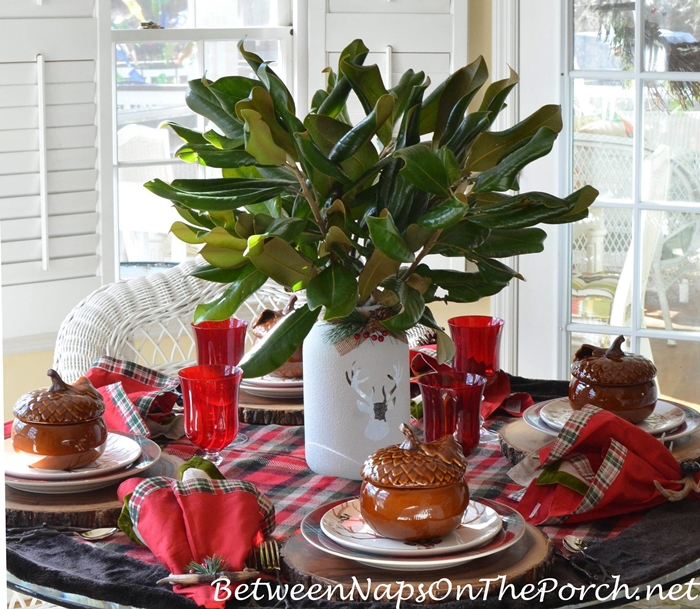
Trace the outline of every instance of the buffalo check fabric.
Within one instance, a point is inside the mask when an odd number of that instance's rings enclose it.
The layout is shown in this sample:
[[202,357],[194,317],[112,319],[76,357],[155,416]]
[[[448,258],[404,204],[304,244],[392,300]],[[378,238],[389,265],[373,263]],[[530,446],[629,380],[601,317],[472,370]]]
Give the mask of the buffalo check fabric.
[[179,386],[178,379],[132,362],[116,359],[109,356],[102,356],[96,360],[91,368],[87,371],[86,376],[103,397],[106,408],[104,416],[108,429],[128,432],[147,437],[151,435],[148,423],[149,419],[161,423],[169,417],[178,396],[175,392]]

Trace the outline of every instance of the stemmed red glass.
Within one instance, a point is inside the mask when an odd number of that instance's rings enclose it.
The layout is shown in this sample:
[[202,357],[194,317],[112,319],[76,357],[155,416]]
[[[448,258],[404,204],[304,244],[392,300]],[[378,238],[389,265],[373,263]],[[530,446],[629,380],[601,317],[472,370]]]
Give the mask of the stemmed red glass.
[[217,466],[223,459],[220,451],[234,440],[238,431],[238,401],[239,387],[243,372],[240,367],[224,365],[198,365],[183,369],[179,373],[183,399],[185,422],[185,434],[192,443],[205,451],[204,457]]
[[484,376],[469,373],[465,374],[455,371],[426,374],[418,378],[418,382],[422,397],[425,442],[430,442],[452,433],[466,456],[472,453],[480,442],[480,411],[486,380]]
[[[496,376],[500,369],[499,357],[500,353],[500,339],[504,320],[496,317],[475,315],[450,318],[448,322],[456,351],[452,361],[452,368],[463,374],[469,373],[483,375],[486,379],[487,386],[496,380]],[[483,441],[498,441],[498,435],[484,428],[482,419],[480,434]]]
[[[233,317],[219,321],[207,321],[192,324],[197,350],[197,361],[199,365],[219,365],[236,366],[243,357],[245,349],[245,341],[248,323],[244,320]],[[248,439],[245,434],[239,433],[230,440],[235,444],[245,443]]]

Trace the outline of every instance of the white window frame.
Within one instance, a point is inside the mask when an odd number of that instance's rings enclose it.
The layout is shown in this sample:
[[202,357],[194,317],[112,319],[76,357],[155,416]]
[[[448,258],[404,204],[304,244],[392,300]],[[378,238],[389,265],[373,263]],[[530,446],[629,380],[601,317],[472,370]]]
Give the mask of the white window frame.
[[[280,40],[280,52],[288,82],[298,85],[304,70],[295,70],[294,55],[300,45],[293,35],[292,17],[302,14],[298,6],[306,1],[295,1],[294,12],[292,8],[292,0],[276,0],[279,25],[220,28],[191,28],[116,30],[111,29],[111,15],[109,3],[101,0],[100,4],[103,9],[99,15],[99,70],[102,75],[99,90],[100,147],[101,153],[99,158],[102,223],[102,238],[104,258],[104,284],[119,279],[120,257],[118,191],[118,172],[120,168],[154,165],[181,164],[181,160],[130,162],[119,161],[117,151],[117,104],[115,52],[117,43],[191,41],[197,43],[199,51],[200,72],[204,74],[204,43],[208,41],[237,41],[244,37],[272,39]],[[204,178],[205,167],[197,168]]]
[[[571,296],[570,280],[571,260],[571,226],[544,226],[548,233],[545,252],[520,258],[519,269],[528,282],[518,285],[516,315],[519,320],[516,342],[505,346],[517,352],[516,371],[523,376],[545,378],[568,378],[571,357],[569,345],[571,332],[592,332],[613,335],[622,333],[631,339],[632,350],[639,352],[641,339],[680,339],[700,342],[700,332],[670,331],[640,328],[641,304],[639,256],[635,261],[632,296],[632,317],[629,327],[596,326],[570,322]],[[545,103],[561,103],[564,109],[564,128],[552,154],[534,164],[522,173],[521,186],[524,190],[544,189],[561,196],[572,191],[572,117],[569,111],[574,79],[583,77],[618,81],[622,73],[618,71],[575,71],[568,64],[568,47],[573,35],[570,0],[527,0],[518,11],[520,74],[520,116],[526,116]],[[624,72],[624,79],[635,81],[635,132],[642,134],[644,91],[642,86],[646,80],[669,81],[697,78],[699,74],[680,72],[643,72],[643,26],[644,12],[643,0],[636,0],[635,20],[636,42],[635,71]],[[635,178],[632,202],[623,205],[634,214],[634,245],[640,242],[640,214],[645,211],[700,211],[700,205],[640,202],[641,179]],[[641,176],[643,138],[636,138],[634,176]],[[494,47],[502,49],[514,43],[513,35],[494,39]],[[503,0],[494,0],[494,9]],[[605,207],[620,207],[612,202]]]

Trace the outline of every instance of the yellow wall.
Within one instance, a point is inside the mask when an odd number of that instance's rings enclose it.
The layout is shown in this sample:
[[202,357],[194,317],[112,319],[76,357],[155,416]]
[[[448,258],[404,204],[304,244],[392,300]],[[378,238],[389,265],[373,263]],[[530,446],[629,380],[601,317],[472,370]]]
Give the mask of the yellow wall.
[[[40,352],[8,355],[3,358],[4,378],[4,412],[5,420],[11,418],[12,407],[19,396],[33,389],[48,386],[49,382],[45,372],[51,367],[53,354],[50,350]],[[490,67],[491,49],[491,0],[469,0],[468,51],[469,61],[473,60],[479,55],[483,55]],[[446,305],[442,303],[431,304],[431,309],[440,325],[446,327],[448,318],[459,315],[470,314],[489,314],[489,300],[485,299],[477,303]]]
[[23,394],[33,389],[50,386],[50,380],[45,373],[51,368],[53,359],[53,351],[42,351],[38,352],[9,355],[4,356],[3,361],[4,387],[4,422],[12,418],[12,409],[17,399]]

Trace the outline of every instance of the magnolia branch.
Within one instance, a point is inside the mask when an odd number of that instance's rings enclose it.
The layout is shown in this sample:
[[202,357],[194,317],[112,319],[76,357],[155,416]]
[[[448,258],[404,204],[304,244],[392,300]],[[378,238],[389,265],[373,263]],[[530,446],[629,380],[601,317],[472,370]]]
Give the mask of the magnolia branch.
[[288,162],[287,165],[294,173],[302,189],[302,194],[307,201],[310,207],[316,223],[321,231],[324,238],[327,234],[323,220],[320,213],[319,206],[307,186],[305,177],[303,175],[299,170],[295,163]]
[[443,229],[439,229],[434,232],[425,244],[413,262],[404,273],[402,276],[402,280],[406,281],[415,270],[425,256],[429,254],[430,251],[437,241]]

